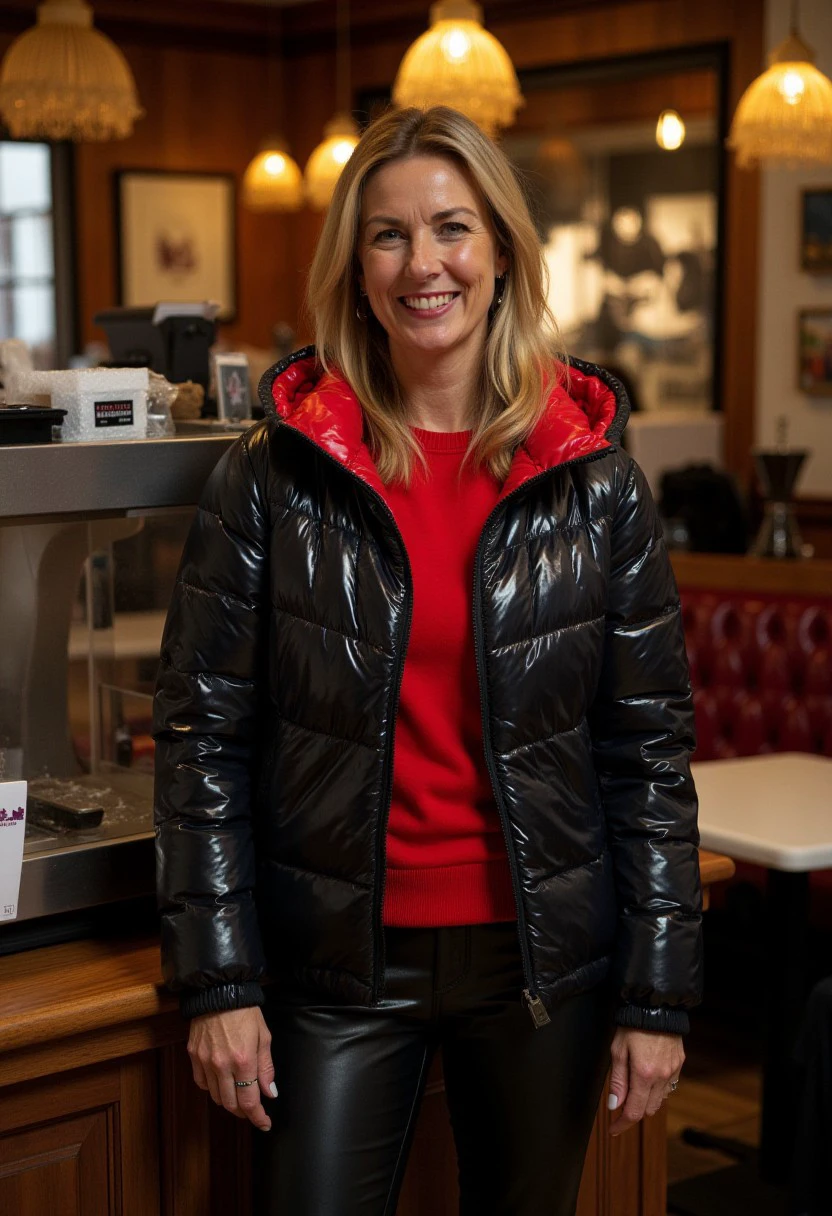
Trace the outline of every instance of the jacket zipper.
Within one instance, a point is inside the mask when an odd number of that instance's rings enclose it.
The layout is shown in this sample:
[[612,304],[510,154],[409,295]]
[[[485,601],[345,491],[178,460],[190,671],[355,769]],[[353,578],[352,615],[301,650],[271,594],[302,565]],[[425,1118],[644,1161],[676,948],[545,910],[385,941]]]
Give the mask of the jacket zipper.
[[484,543],[493,519],[509,500],[535,483],[565,468],[603,458],[616,448],[612,446],[601,451],[575,458],[550,468],[524,482],[498,503],[486,519],[477,546],[474,569],[473,615],[475,655],[479,688],[484,752],[494,797],[501,823],[510,868],[517,919],[517,928],[524,981],[521,999],[528,1010],[536,1030],[550,1023],[550,1017],[536,988],[528,942],[518,863],[512,840],[508,816],[498,778],[491,739],[484,650],[482,595],[481,583]]
[[284,426],[310,445],[327,460],[351,477],[378,502],[387,517],[400,544],[404,560],[405,615],[399,632],[396,668],[388,721],[388,744],[385,752],[382,806],[379,819],[374,867],[373,898],[373,967],[371,985],[371,1003],[376,1006],[383,995],[385,958],[383,924],[383,907],[386,879],[386,839],[393,788],[393,769],[396,718],[412,619],[413,596],[411,566],[404,540],[391,510],[378,491],[302,432],[278,419],[278,425]]
[[[548,1024],[550,1018],[535,985],[527,936],[518,865],[511,836],[507,812],[500,788],[491,744],[483,646],[481,575],[484,540],[494,517],[508,501],[535,483],[556,472],[575,465],[600,459],[616,449],[612,446],[551,467],[524,482],[493,508],[481,531],[477,546],[474,571],[473,614],[475,656],[479,688],[485,759],[502,828],[511,874],[524,983],[521,998],[528,1010],[536,1030]],[[405,569],[405,619],[400,631],[399,645],[389,719],[389,742],[385,753],[384,796],[379,820],[374,872],[373,943],[373,971],[371,985],[371,1004],[378,1004],[383,994],[385,961],[383,927],[383,903],[386,879],[386,836],[392,799],[395,722],[412,619],[413,596],[411,567],[405,543],[391,510],[378,491],[302,432],[277,418],[277,424],[296,434],[330,462],[362,486],[380,505],[400,543]]]

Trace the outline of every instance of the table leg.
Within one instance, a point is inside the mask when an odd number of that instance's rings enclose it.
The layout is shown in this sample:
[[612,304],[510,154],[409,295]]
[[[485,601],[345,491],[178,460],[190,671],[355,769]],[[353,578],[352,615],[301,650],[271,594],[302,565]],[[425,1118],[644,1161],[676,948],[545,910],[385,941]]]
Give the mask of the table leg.
[[760,1173],[765,1180],[783,1185],[789,1179],[794,1143],[795,1120],[792,1055],[805,1005],[808,983],[809,876],[806,872],[790,873],[769,869],[768,874],[766,908],[767,971],[765,981],[766,1003],[766,1036],[764,1060],[760,1150]]

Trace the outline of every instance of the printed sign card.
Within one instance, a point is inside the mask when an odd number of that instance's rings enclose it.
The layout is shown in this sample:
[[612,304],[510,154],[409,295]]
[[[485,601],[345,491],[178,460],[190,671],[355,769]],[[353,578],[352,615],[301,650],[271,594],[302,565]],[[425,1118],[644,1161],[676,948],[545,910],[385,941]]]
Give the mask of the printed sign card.
[[23,781],[0,782],[0,922],[17,918],[19,891],[22,867],[26,811],[27,783]]

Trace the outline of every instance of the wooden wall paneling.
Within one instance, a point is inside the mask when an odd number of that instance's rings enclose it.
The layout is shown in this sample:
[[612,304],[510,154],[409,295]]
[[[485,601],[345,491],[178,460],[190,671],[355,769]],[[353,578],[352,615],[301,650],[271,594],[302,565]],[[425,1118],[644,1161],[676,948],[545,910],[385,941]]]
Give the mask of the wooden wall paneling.
[[[755,403],[760,188],[758,171],[738,168],[734,155],[726,153],[726,203],[724,245],[725,251],[722,330],[723,335],[722,398],[724,418],[724,453],[727,468],[736,475],[742,487],[747,490],[751,482]],[[727,88],[728,113],[732,117],[745,88],[763,68],[763,26],[762,3],[734,3],[734,23]]]
[[293,216],[249,213],[240,203],[239,188],[246,165],[277,120],[276,105],[267,98],[267,55],[254,56],[218,51],[190,51],[178,48],[124,44],[122,48],[134,73],[141,101],[147,113],[127,140],[76,147],[76,200],[78,243],[78,297],[83,339],[102,338],[91,319],[96,311],[116,303],[116,221],[113,176],[123,167],[234,173],[237,180],[237,316],[235,322],[222,328],[222,339],[269,347],[272,324],[293,315],[294,302],[287,290]]

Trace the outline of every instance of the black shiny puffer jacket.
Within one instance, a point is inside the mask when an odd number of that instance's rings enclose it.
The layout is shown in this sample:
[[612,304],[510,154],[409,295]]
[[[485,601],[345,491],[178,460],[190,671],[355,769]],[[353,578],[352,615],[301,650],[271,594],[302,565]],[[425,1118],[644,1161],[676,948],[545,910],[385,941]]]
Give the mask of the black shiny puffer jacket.
[[[382,907],[397,702],[408,641],[412,592],[408,557],[364,440],[361,406],[344,380],[323,374],[309,347],[273,368],[260,386],[267,417],[231,446],[210,477],[184,552],[164,634],[155,704],[157,857],[164,977],[189,1015],[262,1003],[261,977],[289,978],[320,998],[367,1005],[380,1000],[384,983]],[[568,389],[554,389],[544,417],[515,456],[501,496],[482,530],[474,566],[473,621],[486,758],[511,863],[527,1002],[536,1024],[547,1023],[546,1006],[598,983],[612,967],[623,1025],[684,1033],[701,984],[700,912],[695,793],[688,766],[694,740],[690,687],[677,592],[651,496],[640,471],[617,444],[629,410],[621,383],[594,366],[573,361]]]

